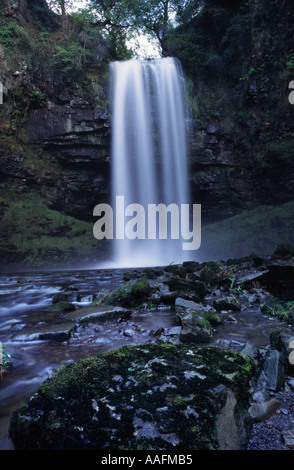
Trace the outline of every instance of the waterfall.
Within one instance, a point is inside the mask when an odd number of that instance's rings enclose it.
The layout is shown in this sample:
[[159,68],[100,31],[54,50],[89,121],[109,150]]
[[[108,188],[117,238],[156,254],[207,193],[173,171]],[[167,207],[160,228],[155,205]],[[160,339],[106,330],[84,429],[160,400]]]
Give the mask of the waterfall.
[[[143,206],[147,217],[147,206],[151,204],[175,204],[180,208],[182,204],[189,204],[187,156],[187,138],[188,122],[185,101],[184,78],[179,61],[173,58],[163,58],[154,60],[111,62],[110,67],[111,78],[112,148],[112,207],[116,206],[117,196],[123,196],[125,207],[131,204],[139,204]],[[169,236],[164,240],[159,236],[155,239],[147,239],[147,220],[145,220],[145,237],[132,239],[126,238],[113,240],[113,262],[115,266],[125,267],[166,265],[174,262],[179,263],[187,258],[188,253],[181,249],[181,240]],[[148,228],[154,235],[155,226]],[[168,223],[170,228],[172,223],[170,218]]]

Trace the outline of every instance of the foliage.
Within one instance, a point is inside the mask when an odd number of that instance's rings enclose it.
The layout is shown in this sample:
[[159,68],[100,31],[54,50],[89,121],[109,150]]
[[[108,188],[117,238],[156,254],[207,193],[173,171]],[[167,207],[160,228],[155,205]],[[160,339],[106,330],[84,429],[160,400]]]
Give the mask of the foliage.
[[82,70],[84,64],[85,58],[85,50],[80,43],[76,42],[72,42],[66,47],[61,46],[57,45],[55,48],[54,58],[60,63],[63,72],[72,72],[76,70],[78,71]]
[[12,114],[13,118],[14,124],[17,128],[17,124],[24,121],[27,115],[28,109],[35,109],[41,107],[46,103],[47,97],[45,94],[37,90],[28,90],[24,88],[19,88],[13,93],[14,107]]
[[263,314],[267,316],[276,318],[289,324],[290,325],[294,324],[294,301],[282,301],[274,298],[267,302],[261,304],[260,310]]
[[270,142],[265,143],[257,155],[257,163],[261,166],[267,166],[272,163],[275,162],[291,161],[293,159],[294,151],[294,141],[290,140],[281,139]]
[[5,346],[4,344],[0,342],[0,346],[2,350],[1,353],[2,358],[2,362],[0,362],[0,379],[7,369],[9,365],[9,359],[11,356],[10,354],[6,352]]
[[1,224],[0,251],[5,256],[23,258],[24,262],[29,265],[42,266],[47,264],[50,258],[50,263],[69,262],[76,259],[77,254],[82,257],[88,255],[98,249],[97,241],[93,236],[91,223],[78,220],[47,207],[48,202],[43,195],[32,191],[22,191],[21,195],[19,185],[9,182],[0,184],[0,205],[5,209]]

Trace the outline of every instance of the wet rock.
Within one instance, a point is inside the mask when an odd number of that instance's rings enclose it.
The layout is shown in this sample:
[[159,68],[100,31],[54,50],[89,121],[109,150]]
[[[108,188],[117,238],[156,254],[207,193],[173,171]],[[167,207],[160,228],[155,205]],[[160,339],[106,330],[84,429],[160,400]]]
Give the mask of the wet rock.
[[101,307],[97,306],[87,307],[78,309],[74,312],[68,313],[64,315],[67,319],[77,323],[89,322],[90,321],[97,320],[106,321],[104,320],[123,318],[127,318],[131,315],[131,311],[127,309],[121,307],[115,306],[105,306]]
[[131,294],[134,298],[135,299],[140,299],[142,302],[148,298],[151,294],[152,293],[150,285],[148,281],[144,278],[137,280],[133,285],[131,290]]
[[238,284],[245,287],[249,287],[257,282],[265,282],[267,276],[268,270],[266,270],[261,272],[259,271],[252,273],[247,274],[243,276],[237,276],[237,280],[236,278],[237,284]]
[[218,311],[227,310],[238,311],[241,309],[241,305],[239,301],[235,296],[232,295],[224,297],[214,300],[213,304],[215,309]]
[[249,342],[245,344],[245,345],[240,352],[243,354],[248,356],[254,359],[257,357],[257,349]]
[[70,298],[70,294],[62,292],[61,292],[54,294],[54,295],[52,299],[52,303],[55,304],[62,302],[68,302],[68,301]]
[[107,292],[98,297],[97,302],[97,306],[115,306],[120,305],[124,307],[130,306],[132,302],[132,284],[129,282],[124,284],[113,290]]
[[182,279],[176,276],[171,276],[167,281],[168,286],[170,291],[177,291],[180,296],[181,297],[197,301],[202,299],[206,296],[207,290],[205,284],[201,281],[196,280],[192,282],[184,279]]
[[[131,450],[141,449],[166,450],[172,449],[210,450],[224,447],[224,435],[216,430],[228,423],[235,432],[226,434],[225,448],[244,448],[244,429],[247,425],[246,415],[249,399],[249,384],[253,371],[252,361],[236,352],[216,347],[199,348],[193,345],[145,344],[140,346],[129,346],[109,351],[98,356],[76,361],[61,368],[55,375],[44,382],[35,395],[23,403],[11,416],[9,433],[16,450],[25,449],[104,449],[107,445],[109,450],[120,448]],[[223,420],[220,427],[218,415],[230,417]],[[218,388],[225,391],[216,394]]]
[[124,281],[128,282],[133,279],[136,279],[141,276],[141,272],[138,270],[134,270],[124,273],[123,278]]
[[194,311],[183,315],[180,318],[182,329],[181,327],[180,339],[182,342],[189,343],[197,343],[208,342],[212,340],[213,334],[211,326],[209,322],[200,314]]
[[61,301],[54,303],[54,304],[47,307],[46,309],[52,311],[63,311],[65,312],[72,311],[76,310],[76,306],[72,303],[63,301]]
[[75,324],[71,322],[61,324],[53,325],[46,325],[28,330],[26,332],[15,335],[12,339],[14,341],[46,341],[50,340],[55,341],[65,341],[69,340],[76,328]]
[[273,399],[267,402],[261,403],[253,403],[249,409],[249,413],[255,422],[261,421],[265,421],[271,417],[279,410],[282,405],[282,402],[274,398]]
[[167,336],[172,336],[174,335],[179,336],[181,331],[181,326],[176,326],[165,330],[164,333]]
[[206,284],[213,286],[218,284],[221,278],[221,273],[222,275],[223,269],[217,263],[210,262],[208,265],[201,270],[200,275],[201,280]]
[[290,429],[288,430],[283,432],[283,438],[285,443],[289,448],[294,449],[294,429]]
[[144,276],[148,279],[155,279],[164,274],[163,270],[156,268],[145,268],[143,271]]
[[124,329],[123,335],[127,337],[133,337],[134,335],[134,331],[131,329],[126,329],[125,331]]
[[250,426],[248,420],[244,419],[247,413],[245,412],[241,419],[236,419],[235,411],[237,404],[237,400],[233,391],[229,388],[225,388],[222,393],[225,395],[225,403],[219,414],[219,415],[216,421],[216,434],[219,445],[218,450],[238,450],[244,448],[248,440],[249,436]]
[[285,382],[286,370],[287,365],[285,360],[284,353],[280,352],[275,349],[270,348],[267,353],[263,366],[261,373],[258,380],[258,388],[263,389],[277,391],[284,387]]

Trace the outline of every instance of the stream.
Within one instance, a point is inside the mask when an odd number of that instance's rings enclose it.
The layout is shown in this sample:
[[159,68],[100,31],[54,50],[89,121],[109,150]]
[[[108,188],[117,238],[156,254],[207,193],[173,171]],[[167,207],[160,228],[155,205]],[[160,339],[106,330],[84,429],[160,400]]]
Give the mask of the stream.
[[[171,328],[177,325],[176,312],[165,308],[155,310],[133,310],[130,318],[117,321],[106,321],[96,327],[78,326],[76,335],[67,341],[20,341],[13,337],[20,332],[25,334],[34,325],[53,324],[60,313],[47,311],[46,307],[52,304],[53,295],[63,290],[66,285],[74,286],[77,290],[72,291],[72,302],[78,307],[87,307],[93,302],[93,293],[114,288],[122,284],[123,270],[83,270],[77,271],[33,272],[0,274],[0,340],[5,346],[5,352],[10,355],[11,368],[0,380],[0,450],[13,450],[13,446],[8,436],[8,430],[11,413],[26,399],[36,392],[43,381],[48,378],[63,365],[88,356],[98,354],[110,349],[125,345],[155,341],[162,330]],[[282,323],[262,316],[257,309],[249,309],[240,311],[215,329],[214,344],[239,348],[248,341],[257,347],[268,346],[270,334],[275,330],[290,329]]]

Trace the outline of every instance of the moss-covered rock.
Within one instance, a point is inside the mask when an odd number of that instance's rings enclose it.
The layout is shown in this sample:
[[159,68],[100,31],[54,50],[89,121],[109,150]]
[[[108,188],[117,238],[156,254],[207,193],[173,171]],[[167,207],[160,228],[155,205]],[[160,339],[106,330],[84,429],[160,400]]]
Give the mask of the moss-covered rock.
[[172,276],[166,281],[170,291],[172,292],[176,291],[180,297],[196,301],[200,300],[204,298],[207,292],[206,286],[202,281],[196,280],[192,281],[181,278],[177,276]]
[[115,289],[107,292],[101,296],[97,300],[97,306],[107,306],[116,305],[127,306],[127,307],[131,305],[132,297],[132,284],[129,282],[127,282]]
[[221,320],[214,310],[211,306],[205,306],[200,303],[196,303],[182,298],[177,298],[175,302],[175,308],[179,321],[182,326],[180,336],[181,341],[186,342],[194,342],[199,343],[212,341],[213,333],[213,327],[221,323]]
[[[9,433],[16,449],[122,449],[126,450],[159,449],[196,449],[240,448],[245,445],[243,438],[247,435],[247,422],[244,418],[249,407],[248,398],[249,381],[254,373],[254,360],[237,352],[214,347],[201,348],[191,345],[149,345],[127,346],[75,362],[61,368],[58,373],[43,383],[36,394],[24,403],[12,414]],[[222,430],[227,422],[235,431],[233,439],[225,442]]]
[[238,311],[241,309],[241,305],[239,301],[235,296],[231,295],[224,297],[215,300],[214,303],[214,307],[217,311],[228,310]]
[[67,312],[76,310],[76,306],[73,303],[64,301],[58,301],[47,307],[47,310],[54,311],[63,311]]
[[140,279],[139,279],[133,284],[131,294],[132,292],[132,296],[136,299],[144,300],[148,298],[151,294],[152,293],[150,285],[148,281],[144,278]]

